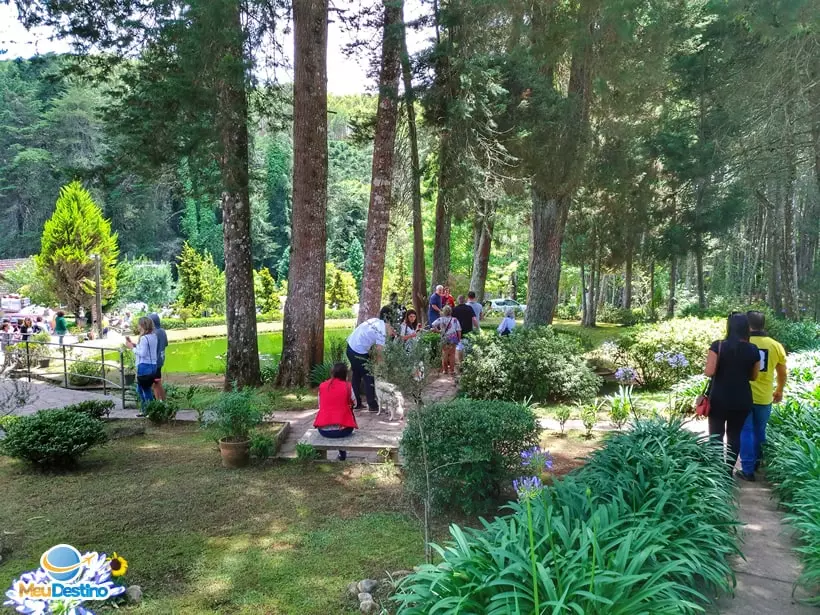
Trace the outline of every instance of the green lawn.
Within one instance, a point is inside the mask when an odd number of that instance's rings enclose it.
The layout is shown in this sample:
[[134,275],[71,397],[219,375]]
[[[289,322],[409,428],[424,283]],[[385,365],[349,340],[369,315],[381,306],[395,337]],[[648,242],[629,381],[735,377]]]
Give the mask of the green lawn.
[[115,441],[87,455],[78,471],[62,475],[38,474],[7,458],[0,458],[0,481],[4,491],[0,503],[0,528],[5,532],[3,548],[11,548],[0,567],[0,588],[7,588],[14,577],[37,566],[40,555],[52,545],[65,542],[81,550],[116,551],[129,560],[128,583],[142,586],[145,602],[124,612],[162,614],[316,614],[357,612],[347,609],[344,588],[349,582],[411,567],[423,559],[422,533],[418,521],[403,508],[399,480],[382,467],[338,464],[307,464],[279,461],[238,471],[222,470],[216,446],[192,426],[150,428],[147,435]]

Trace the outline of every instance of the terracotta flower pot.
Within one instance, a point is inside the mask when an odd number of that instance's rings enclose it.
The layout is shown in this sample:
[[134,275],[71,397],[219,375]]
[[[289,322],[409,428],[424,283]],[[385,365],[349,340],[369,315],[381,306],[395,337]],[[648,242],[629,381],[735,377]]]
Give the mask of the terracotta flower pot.
[[244,438],[227,437],[219,440],[219,446],[222,459],[222,466],[228,468],[238,468],[245,467],[249,462],[249,457],[250,439]]

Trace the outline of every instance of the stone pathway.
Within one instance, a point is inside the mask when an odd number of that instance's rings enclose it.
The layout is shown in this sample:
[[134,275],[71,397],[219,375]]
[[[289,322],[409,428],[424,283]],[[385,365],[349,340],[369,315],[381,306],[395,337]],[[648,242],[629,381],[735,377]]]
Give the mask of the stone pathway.
[[777,501],[767,483],[761,481],[753,483],[739,481],[740,519],[745,524],[742,531],[743,542],[741,548],[746,559],[738,559],[732,564],[738,578],[734,597],[724,596],[718,603],[719,613],[733,615],[820,615],[820,609],[798,603],[796,599],[806,598],[806,593],[798,589],[792,597],[794,583],[801,571],[801,563],[793,549],[795,545],[790,527],[783,522],[783,513],[777,509]]

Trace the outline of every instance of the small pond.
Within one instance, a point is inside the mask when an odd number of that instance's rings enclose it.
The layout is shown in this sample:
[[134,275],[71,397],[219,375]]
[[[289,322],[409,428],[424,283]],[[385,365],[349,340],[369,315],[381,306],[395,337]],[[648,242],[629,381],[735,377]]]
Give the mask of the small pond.
[[[162,371],[167,373],[176,372],[201,373],[224,373],[225,365],[225,356],[227,349],[227,337],[221,337],[170,343],[166,352],[166,361]],[[258,334],[259,353],[262,358],[278,358],[282,350],[282,332],[277,332]],[[350,333],[350,329],[325,329],[325,349],[328,353],[331,340],[344,340]]]

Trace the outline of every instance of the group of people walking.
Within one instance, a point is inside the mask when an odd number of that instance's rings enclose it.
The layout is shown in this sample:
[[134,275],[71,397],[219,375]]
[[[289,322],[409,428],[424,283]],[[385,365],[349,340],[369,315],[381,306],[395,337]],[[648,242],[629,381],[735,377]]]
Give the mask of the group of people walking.
[[136,381],[140,404],[140,412],[137,416],[144,416],[145,405],[154,399],[165,400],[166,396],[162,381],[162,368],[164,364],[166,348],[168,344],[167,332],[161,327],[159,314],[153,313],[148,316],[139,317],[138,326],[140,337],[136,343],[131,340],[130,336],[126,336],[125,340],[126,346],[134,351],[136,367]]
[[722,442],[725,436],[727,444],[726,460],[732,473],[739,455],[742,467],[734,474],[740,479],[753,481],[760,464],[762,447],[766,439],[766,426],[771,413],[772,404],[781,402],[787,377],[785,348],[765,332],[765,315],[757,310],[744,313],[733,313],[729,316],[725,338],[712,343],[709,350],[704,374],[711,378],[707,394],[709,399],[709,433]]

